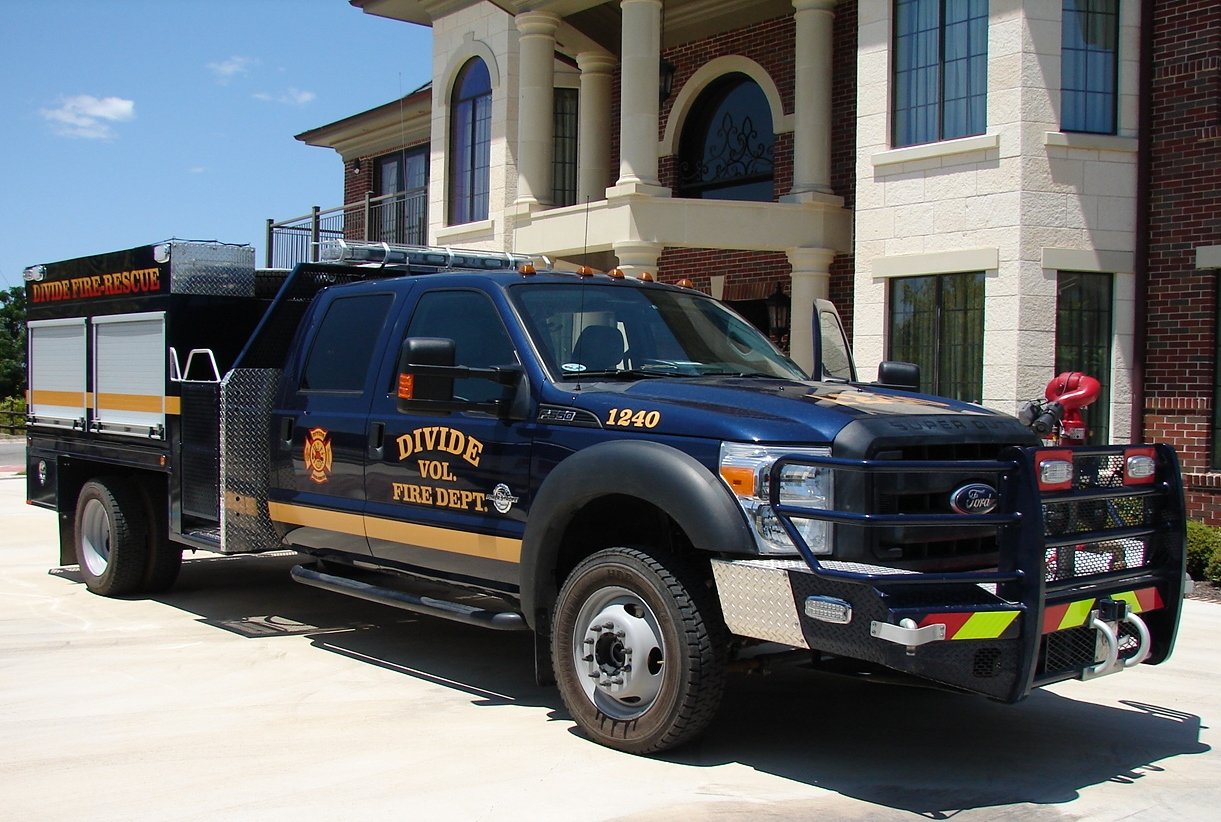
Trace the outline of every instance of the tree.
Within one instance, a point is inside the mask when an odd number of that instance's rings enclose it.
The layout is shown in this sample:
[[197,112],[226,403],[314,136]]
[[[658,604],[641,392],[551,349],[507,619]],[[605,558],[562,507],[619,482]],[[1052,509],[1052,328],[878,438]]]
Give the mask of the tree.
[[0,291],[0,399],[23,396],[26,382],[26,294],[23,286],[15,286],[6,291]]

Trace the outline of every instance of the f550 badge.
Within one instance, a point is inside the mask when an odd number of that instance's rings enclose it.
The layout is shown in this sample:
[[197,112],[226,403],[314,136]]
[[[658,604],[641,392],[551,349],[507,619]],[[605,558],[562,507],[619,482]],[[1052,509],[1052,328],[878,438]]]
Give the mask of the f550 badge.
[[319,484],[327,482],[332,468],[333,458],[330,434],[324,429],[316,428],[309,430],[304,446],[304,461],[307,474],[310,480]]

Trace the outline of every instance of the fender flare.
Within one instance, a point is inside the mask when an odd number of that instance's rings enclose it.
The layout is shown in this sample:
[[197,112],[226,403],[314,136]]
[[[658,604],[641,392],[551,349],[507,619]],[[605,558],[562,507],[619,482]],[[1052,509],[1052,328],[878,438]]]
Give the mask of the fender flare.
[[636,497],[658,506],[677,522],[697,550],[736,553],[756,553],[756,544],[738,504],[718,476],[685,452],[657,442],[637,440],[603,442],[581,450],[562,460],[546,477],[531,506],[523,541],[520,570],[520,593],[522,610],[529,625],[537,630],[540,611],[545,622],[559,590],[552,574],[566,529],[581,509],[601,496],[620,495]]

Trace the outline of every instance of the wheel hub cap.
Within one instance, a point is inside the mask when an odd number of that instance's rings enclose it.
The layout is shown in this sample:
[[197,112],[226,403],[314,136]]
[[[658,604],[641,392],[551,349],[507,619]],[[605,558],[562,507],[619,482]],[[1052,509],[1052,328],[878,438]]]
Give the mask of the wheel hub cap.
[[634,594],[623,589],[602,591],[587,602],[577,627],[585,630],[577,636],[574,651],[576,670],[583,674],[583,687],[588,697],[604,713],[617,719],[628,719],[642,714],[652,705],[661,689],[665,654],[656,618],[647,605]]

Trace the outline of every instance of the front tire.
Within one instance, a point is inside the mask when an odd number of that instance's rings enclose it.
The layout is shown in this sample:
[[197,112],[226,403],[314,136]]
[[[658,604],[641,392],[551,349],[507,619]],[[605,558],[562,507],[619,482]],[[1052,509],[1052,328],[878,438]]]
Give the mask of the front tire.
[[78,495],[74,524],[74,546],[81,573],[89,590],[100,595],[114,597],[139,591],[149,564],[149,550],[143,503],[137,488],[123,477],[109,477],[86,482]]
[[692,739],[712,721],[723,694],[725,631],[716,603],[699,574],[675,556],[658,557],[642,549],[620,547],[600,551],[583,560],[567,578],[557,598],[552,636],[552,657],[557,683],[567,709],[587,736],[605,746],[639,755],[670,749]]

